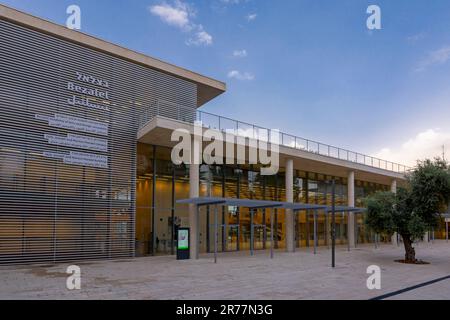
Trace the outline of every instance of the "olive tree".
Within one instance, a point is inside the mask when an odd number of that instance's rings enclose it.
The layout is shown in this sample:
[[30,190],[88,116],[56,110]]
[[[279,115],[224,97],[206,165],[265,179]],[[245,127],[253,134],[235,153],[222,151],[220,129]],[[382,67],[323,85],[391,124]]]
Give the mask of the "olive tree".
[[384,233],[390,235],[396,232],[402,237],[405,250],[405,262],[412,263],[417,262],[415,251],[413,244],[415,240],[421,238],[429,228],[437,226],[439,219],[439,212],[443,212],[450,199],[450,174],[449,167],[445,161],[440,159],[433,160],[418,161],[416,168],[406,175],[406,183],[398,189],[396,193],[390,192],[378,192],[366,199],[367,215],[365,221],[369,228],[378,233]]

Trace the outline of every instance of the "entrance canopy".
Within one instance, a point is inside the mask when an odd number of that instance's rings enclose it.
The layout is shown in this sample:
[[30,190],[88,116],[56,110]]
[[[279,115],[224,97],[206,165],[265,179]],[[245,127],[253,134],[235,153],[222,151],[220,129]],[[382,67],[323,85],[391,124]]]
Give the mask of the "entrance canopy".
[[[249,208],[252,220],[253,222],[253,211],[259,209],[267,209],[282,208],[287,203],[275,201],[255,200],[228,198],[204,197],[200,197],[198,198],[193,198],[181,200],[178,200],[177,203],[182,204],[192,204],[196,206],[197,210],[197,222],[198,220],[199,211],[198,209],[202,206],[215,206],[214,213],[214,262],[217,263],[218,230],[218,213],[217,206],[231,206]],[[274,219],[274,210],[271,210],[270,220],[271,222],[270,232],[271,236],[271,258],[273,258],[273,247],[274,249],[273,241]],[[195,254],[197,260],[198,258],[198,252],[199,248],[198,237],[198,221],[196,227],[195,225],[195,237],[197,244],[195,248]],[[251,231],[251,253],[253,256],[253,243],[254,235],[252,226]]]
[[[177,203],[182,204],[193,204],[199,206],[210,206],[214,205],[242,207],[252,209],[277,208],[290,209],[294,211],[307,210],[325,210],[326,212],[330,212],[334,209],[331,206],[314,204],[299,203],[295,203],[275,201],[245,199],[213,197],[196,197],[198,198],[193,198],[178,200]],[[365,208],[342,206],[335,206],[335,212],[365,212]]]
[[230,198],[208,197],[201,197],[197,198],[193,198],[181,200],[178,200],[177,203],[182,204],[194,204],[198,206],[220,205],[225,206],[230,206],[243,207],[253,209],[282,207],[284,203],[275,201],[256,200],[240,199]]
[[[316,252],[317,239],[316,214],[318,210],[324,210],[327,215],[333,212],[352,212],[356,213],[365,211],[365,209],[361,208],[342,206],[335,206],[333,207],[325,205],[273,201],[231,198],[211,197],[198,197],[181,200],[177,200],[177,204],[188,204],[195,205],[196,209],[196,216],[197,224],[194,228],[194,238],[196,243],[194,256],[198,259],[199,251],[199,228],[198,224],[199,208],[203,206],[214,206],[214,261],[217,262],[218,230],[218,212],[217,207],[222,206],[229,206],[246,208],[250,209],[251,221],[253,221],[254,210],[263,209],[270,209],[270,224],[271,246],[270,255],[273,259],[273,251],[274,247],[273,243],[274,225],[274,219],[275,209],[279,208],[292,210],[295,214],[303,210],[313,210],[316,212],[314,216],[314,229],[315,247],[314,251]],[[251,228],[251,253],[253,256],[253,241],[254,237],[253,232],[253,225]]]

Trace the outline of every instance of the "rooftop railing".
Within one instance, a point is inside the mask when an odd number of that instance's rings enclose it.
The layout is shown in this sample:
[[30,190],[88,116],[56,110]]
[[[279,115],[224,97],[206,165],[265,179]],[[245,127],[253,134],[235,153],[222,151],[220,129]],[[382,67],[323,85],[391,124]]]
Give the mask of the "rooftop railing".
[[160,100],[156,100],[148,107],[144,108],[142,113],[139,118],[139,128],[143,127],[147,123],[156,116],[161,116],[180,121],[190,123],[201,122],[204,127],[232,133],[237,135],[269,142],[275,142],[272,137],[277,136],[278,143],[283,146],[316,154],[333,158],[347,161],[398,173],[405,173],[412,169],[410,167],[345,149],[326,144],[281,132],[277,135],[270,129],[206,112]]

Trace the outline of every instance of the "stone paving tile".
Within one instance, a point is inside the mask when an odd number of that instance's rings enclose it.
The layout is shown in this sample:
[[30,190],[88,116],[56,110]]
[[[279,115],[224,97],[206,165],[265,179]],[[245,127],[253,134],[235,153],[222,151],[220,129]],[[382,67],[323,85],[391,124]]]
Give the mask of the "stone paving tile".
[[[417,257],[432,263],[428,265],[407,265],[393,262],[403,256],[403,248],[389,245],[376,249],[372,246],[361,246],[348,252],[346,247],[337,247],[337,268],[331,269],[331,251],[321,247],[315,256],[310,249],[297,250],[294,254],[276,250],[274,260],[270,260],[268,251],[259,251],[252,257],[248,252],[220,253],[217,264],[213,264],[212,255],[202,255],[200,260],[176,261],[174,257],[150,257],[110,261],[99,261],[79,264],[82,274],[82,291],[68,291],[65,286],[67,264],[48,266],[0,266],[0,299],[196,299],[200,300],[209,299],[221,300],[232,299],[246,300],[251,299],[367,299],[441,277],[450,274],[450,244],[437,240],[434,244],[422,243],[416,245]],[[450,299],[450,282],[443,282],[394,297],[392,299]],[[380,266],[382,273],[382,290],[370,290],[366,289],[367,267],[372,264]]]

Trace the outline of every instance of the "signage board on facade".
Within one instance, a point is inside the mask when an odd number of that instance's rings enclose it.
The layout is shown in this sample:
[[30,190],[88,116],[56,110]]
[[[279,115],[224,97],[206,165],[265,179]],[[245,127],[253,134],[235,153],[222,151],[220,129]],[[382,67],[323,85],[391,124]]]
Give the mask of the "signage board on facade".
[[[88,150],[98,152],[109,153],[108,144],[109,124],[100,121],[55,113],[53,116],[36,114],[34,119],[47,122],[50,127],[77,131],[102,136],[100,137],[95,137],[71,133],[67,133],[64,135],[48,133],[42,135],[49,145]],[[109,102],[110,98],[109,91],[110,86],[108,81],[85,74],[76,71],[77,81],[100,87],[100,88],[94,88],[84,87],[69,81],[66,88],[74,93],[73,98],[68,100],[68,105],[73,106],[82,105],[105,111],[110,111],[109,107],[99,104]],[[63,160],[65,164],[98,168],[107,169],[109,155],[92,153],[81,152],[77,150],[73,150],[65,153],[48,151],[43,152],[44,157]],[[100,100],[97,104],[90,103],[86,95],[91,96]],[[76,96],[76,94],[82,94],[86,96]],[[79,103],[75,102],[82,101]]]

